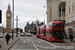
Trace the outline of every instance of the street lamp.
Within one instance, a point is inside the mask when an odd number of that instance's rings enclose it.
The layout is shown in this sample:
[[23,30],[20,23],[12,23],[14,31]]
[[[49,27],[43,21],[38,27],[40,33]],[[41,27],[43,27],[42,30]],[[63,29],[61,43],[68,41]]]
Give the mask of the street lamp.
[[3,21],[3,35],[4,33],[4,19]]
[[18,20],[19,20],[17,15],[15,21],[16,19],[16,37],[18,37]]
[[[36,16],[36,27],[38,26],[38,20]],[[31,17],[34,18],[35,18],[35,17]]]

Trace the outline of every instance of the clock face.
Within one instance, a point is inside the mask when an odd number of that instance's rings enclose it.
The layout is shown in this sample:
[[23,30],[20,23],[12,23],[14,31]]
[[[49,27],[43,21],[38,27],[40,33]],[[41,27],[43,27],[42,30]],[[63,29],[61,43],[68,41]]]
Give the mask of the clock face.
[[10,16],[10,14],[7,14],[7,16]]

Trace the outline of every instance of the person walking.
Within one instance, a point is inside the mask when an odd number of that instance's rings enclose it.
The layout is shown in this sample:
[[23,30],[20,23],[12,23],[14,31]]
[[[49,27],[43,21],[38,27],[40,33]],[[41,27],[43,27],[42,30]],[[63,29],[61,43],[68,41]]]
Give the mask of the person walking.
[[70,39],[71,43],[73,40],[73,35],[74,34],[70,33]]
[[67,39],[67,34],[65,30],[64,33],[64,38]]
[[7,44],[8,46],[8,43],[11,37],[10,36],[8,32],[5,37]]

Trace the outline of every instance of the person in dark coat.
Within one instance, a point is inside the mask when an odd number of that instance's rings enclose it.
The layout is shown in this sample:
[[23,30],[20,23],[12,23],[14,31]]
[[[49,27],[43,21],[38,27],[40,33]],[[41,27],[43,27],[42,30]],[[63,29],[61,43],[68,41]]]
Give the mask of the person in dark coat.
[[8,32],[5,37],[7,43],[7,45],[11,37],[10,36]]
[[70,41],[73,41],[73,35],[74,34],[70,33]]

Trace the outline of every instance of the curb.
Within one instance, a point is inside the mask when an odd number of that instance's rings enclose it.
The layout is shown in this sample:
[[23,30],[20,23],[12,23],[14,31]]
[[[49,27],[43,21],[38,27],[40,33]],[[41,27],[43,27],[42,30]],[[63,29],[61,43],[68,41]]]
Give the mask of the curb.
[[10,49],[20,38],[19,36],[18,39],[16,39],[7,49],[7,50],[11,50]]

